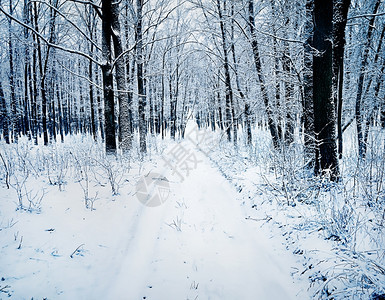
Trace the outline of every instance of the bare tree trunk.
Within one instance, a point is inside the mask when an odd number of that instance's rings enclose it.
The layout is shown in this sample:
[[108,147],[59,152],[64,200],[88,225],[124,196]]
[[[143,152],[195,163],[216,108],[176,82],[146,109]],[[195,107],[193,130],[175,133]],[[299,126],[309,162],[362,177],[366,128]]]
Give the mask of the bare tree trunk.
[[[246,102],[245,101],[244,93],[241,91],[241,87],[238,72],[236,56],[235,48],[234,35],[234,27],[235,17],[234,6],[234,2],[231,2],[231,10],[230,14],[231,22],[231,50],[233,58],[233,64],[234,62],[233,70],[235,75],[237,90],[241,99],[242,99],[242,102]],[[233,132],[234,138],[233,136],[234,145],[236,146],[237,144],[239,119],[236,113],[235,107],[235,103],[237,103],[237,107],[239,108],[238,101],[233,99],[235,98],[233,97],[232,96],[233,100],[231,103],[232,110],[233,126]],[[251,130],[249,133],[251,134]],[[247,119],[246,122],[247,124]]]
[[245,104],[244,110],[245,116],[245,121],[247,136],[247,144],[250,145],[252,144],[252,140],[251,123],[251,113],[250,106],[246,101]]
[[177,119],[176,121],[177,115],[176,111],[177,105],[177,97],[176,92],[173,92],[173,84],[172,84],[174,76],[170,74],[169,79],[169,88],[170,108],[170,135],[173,140],[175,140],[176,132],[176,127]]
[[[281,82],[280,76],[279,63],[279,59],[277,45],[277,40],[274,36],[273,41],[273,52],[275,56],[274,61],[275,86],[275,102],[276,110],[275,114],[279,117],[275,117],[277,129],[277,133],[280,139],[284,138],[283,137],[282,130],[282,118],[280,109],[279,109],[281,105],[281,101],[280,80]],[[274,25],[273,27],[273,33],[276,37],[276,33]],[[272,2],[273,12],[274,14],[274,7]],[[275,18],[275,16],[273,13],[273,18]],[[273,104],[270,105],[273,106]]]
[[1,130],[6,143],[8,144],[10,143],[9,134],[9,115],[7,111],[7,107],[1,80],[0,81],[0,130]]
[[[30,107],[32,95],[30,88],[31,82],[31,72],[30,49],[29,47],[30,39],[29,29],[24,28],[24,38],[26,42],[24,50],[24,59],[25,63],[24,68],[24,100],[23,129],[23,134],[28,136],[29,139],[31,139],[31,135],[30,128],[31,120]],[[24,0],[23,9],[23,16],[24,22],[30,26],[30,19],[29,12],[28,1]]]
[[[97,108],[95,102],[95,98],[94,87],[92,83],[94,79],[94,67],[93,63],[91,59],[89,59],[88,66],[89,89],[90,111],[91,125],[91,129],[92,135],[95,141],[97,140],[96,112],[95,114]],[[89,35],[91,40],[93,40],[96,27],[95,21],[94,20],[95,16],[92,12],[92,8],[90,8],[87,15],[87,27]],[[91,58],[94,54],[94,44],[90,42],[89,54]]]
[[34,141],[35,145],[39,144],[38,143],[38,114],[37,99],[38,95],[37,88],[37,55],[35,47],[33,50],[32,59],[32,79],[30,83],[31,103],[31,128]]
[[[48,145],[49,139],[48,141],[47,120],[47,98],[45,84],[47,66],[49,54],[50,47],[48,45],[47,47],[45,60],[43,62],[41,45],[40,40],[38,36],[36,36],[37,46],[37,52],[39,64],[40,82],[40,90],[42,102],[42,125],[43,129],[44,145]],[[35,30],[39,33],[38,22],[38,15],[39,13],[36,2],[34,2],[34,20]],[[52,25],[52,19],[51,22]]]
[[[369,115],[366,120],[366,125],[364,131],[363,146],[364,144],[364,152],[366,155],[367,148],[367,144],[369,135],[370,125],[374,122],[376,114],[380,106],[379,103],[379,95],[383,81],[383,76],[385,69],[385,60],[382,58],[382,64],[377,76],[376,77],[376,83],[374,87],[374,105],[371,109]],[[385,24],[383,27],[379,41],[376,53],[373,64],[376,65],[381,55],[382,48],[382,44],[385,32]],[[364,94],[364,98],[368,93],[370,89],[371,85],[373,81],[373,75],[369,80]]]
[[[37,51],[36,47],[33,47],[32,60],[32,79],[30,83],[31,84],[30,88],[31,92],[31,125],[32,133],[35,145],[39,144],[38,143],[38,127],[39,129],[38,120],[38,109],[37,102],[38,94],[37,87],[38,83],[37,74]],[[31,23],[34,23],[34,17],[32,11],[32,4],[30,9],[31,17],[30,15]],[[33,40],[35,44],[38,44],[38,37],[35,35],[33,35]]]
[[337,181],[339,177],[339,170],[335,137],[335,111],[332,90],[332,42],[330,38],[332,36],[333,16],[333,0],[314,0],[314,15],[315,25],[313,39],[314,48],[318,51],[313,57],[313,80],[314,126],[317,140],[315,174],[325,174],[329,173],[330,180]]
[[[225,73],[225,88],[226,106],[225,111],[226,119],[225,126],[227,134],[228,141],[231,141],[231,126],[235,127],[234,121],[232,118],[233,97],[233,93],[231,83],[230,71],[229,66],[228,49],[228,45],[226,32],[224,22],[222,9],[220,4],[220,0],[217,0],[217,7],[219,18],[221,32],[224,61],[223,65]],[[234,132],[234,142],[236,145],[236,129],[232,132]]]
[[[93,84],[91,83],[89,85],[89,97],[90,101],[91,119],[91,127],[92,135],[95,141],[97,140],[97,136],[95,118],[95,104]],[[92,82],[93,78],[93,64],[91,60],[89,61],[88,72],[89,80]],[[92,48],[94,47],[91,47],[91,51],[92,53]]]
[[336,109],[337,115],[338,151],[339,157],[342,158],[343,148],[342,123],[342,109],[343,99],[342,94],[343,90],[344,70],[344,53],[346,41],[345,38],[345,29],[347,21],[347,17],[350,4],[352,0],[335,0],[334,13],[333,40],[333,76],[334,98],[334,104]]
[[57,79],[55,84],[56,86],[56,96],[58,104],[58,124],[61,141],[63,144],[64,140],[63,119],[63,111],[62,107],[63,95],[63,88],[59,83],[59,79]]
[[146,93],[144,84],[143,67],[144,62],[143,49],[142,19],[143,0],[136,0],[137,8],[137,12],[136,35],[136,50],[137,76],[137,80],[139,99],[138,107],[139,121],[139,127],[140,149],[141,153],[146,153],[147,149],[146,142],[146,138],[147,130],[145,113],[146,107]]
[[310,168],[315,165],[315,144],[314,121],[313,96],[313,76],[312,72],[313,68],[313,58],[311,48],[313,43],[312,38],[313,24],[312,19],[314,4],[314,0],[306,0],[306,18],[304,32],[306,38],[306,42],[304,45],[304,66],[303,83],[304,81],[303,90],[303,112],[304,152],[304,157],[306,165]]
[[[56,50],[54,47],[46,57],[48,63],[49,55],[50,53],[52,57],[52,72],[50,80],[49,89],[50,113],[49,112],[50,118],[49,122],[50,126],[50,131],[53,136],[53,139],[56,143],[57,139],[57,129],[56,114],[55,91],[55,87],[58,80],[57,71],[56,60],[55,55],[56,57]],[[55,9],[51,8],[50,11],[50,42],[56,45],[57,41],[57,36],[55,28],[56,24],[56,15],[57,13]],[[58,0],[53,0],[52,6],[56,8],[58,7]],[[48,70],[48,65],[45,69],[45,75]],[[58,97],[56,101],[59,101]]]
[[381,0],[377,0],[375,4],[373,12],[373,16],[370,18],[367,36],[366,41],[364,48],[364,52],[362,57],[359,77],[358,82],[355,111],[357,131],[358,145],[358,153],[360,158],[365,158],[366,147],[364,141],[363,118],[361,104],[365,74],[368,63],[368,58],[371,45],[372,38],[374,27],[375,16],[381,3]]
[[55,94],[55,88],[57,80],[56,68],[56,64],[54,60],[53,62],[52,75],[50,82],[50,87],[49,91],[50,99],[50,122],[49,120],[50,127],[50,131],[53,136],[53,140],[56,142],[57,141],[56,120],[56,115]]
[[166,131],[165,121],[164,116],[164,112],[165,94],[165,60],[166,50],[163,54],[162,58],[162,62],[161,87],[161,125],[162,139],[164,139]]
[[216,93],[217,103],[218,107],[218,111],[219,119],[218,117],[219,123],[219,127],[223,132],[224,128],[224,124],[223,120],[222,109],[220,93],[220,71],[218,71],[218,73],[217,78],[218,78],[215,89]]
[[[100,90],[98,89],[97,88],[96,95],[97,102],[98,120],[98,127],[100,131],[100,135],[101,139],[104,143],[105,140],[104,123],[104,113],[103,115],[104,110],[103,103]],[[96,70],[95,75],[95,80],[98,85],[99,85],[100,81],[100,75],[99,70]]]
[[114,154],[116,151],[116,139],[115,116],[115,109],[113,85],[112,60],[112,50],[111,46],[112,28],[112,22],[113,22],[111,1],[107,0],[102,0],[102,48],[104,63],[102,66],[103,82],[104,110],[105,122],[104,120],[105,142],[106,152]]
[[150,110],[149,123],[149,127],[151,135],[154,135],[154,101],[153,94],[154,96],[153,89],[154,84],[151,81],[149,84],[149,102]]
[[[128,90],[127,96],[128,106],[128,112],[129,132],[131,133],[131,137],[132,139],[134,134],[133,125],[133,113],[132,109],[133,93],[134,86],[135,68],[135,55],[131,55],[133,56],[127,54],[126,56],[125,54],[126,74],[126,79]],[[125,39],[127,44],[129,43],[131,35],[130,32],[130,27],[131,25],[129,21],[129,7],[130,6],[126,5],[125,16]],[[132,56],[132,61],[130,64],[130,60]]]
[[280,139],[278,134],[277,127],[273,118],[273,114],[272,109],[270,104],[266,86],[266,82],[262,70],[262,66],[259,52],[258,43],[256,37],[255,26],[254,11],[254,7],[253,0],[248,0],[248,8],[249,18],[248,22],[251,34],[251,44],[253,52],[253,56],[256,69],[261,89],[263,100],[265,107],[268,120],[268,126],[272,137],[273,143],[275,149],[280,149]]
[[294,105],[294,86],[290,78],[292,70],[291,66],[289,46],[285,40],[284,45],[284,50],[282,62],[283,66],[283,70],[285,74],[284,84],[285,96],[285,100],[284,105],[286,114],[285,119],[285,131],[284,140],[286,145],[291,145],[294,141],[295,114],[293,107]]
[[126,74],[125,65],[125,61],[123,56],[123,49],[121,37],[121,29],[119,21],[119,2],[112,5],[112,36],[114,44],[115,62],[115,68],[116,80],[118,92],[119,114],[119,129],[121,142],[120,146],[123,152],[127,152],[131,149],[132,145],[132,135],[130,125],[130,116],[129,109],[130,105],[129,101],[125,75]]
[[[12,21],[9,17],[8,21],[9,29],[8,42],[9,64],[9,79],[11,95],[10,99],[11,103],[11,111],[12,115],[11,119],[12,127],[12,132],[14,141],[16,142],[18,141],[18,137],[20,133],[19,120],[18,105],[15,90],[15,79],[14,60],[13,53],[14,55],[12,32]],[[13,15],[13,1],[9,0],[10,11],[10,15]]]

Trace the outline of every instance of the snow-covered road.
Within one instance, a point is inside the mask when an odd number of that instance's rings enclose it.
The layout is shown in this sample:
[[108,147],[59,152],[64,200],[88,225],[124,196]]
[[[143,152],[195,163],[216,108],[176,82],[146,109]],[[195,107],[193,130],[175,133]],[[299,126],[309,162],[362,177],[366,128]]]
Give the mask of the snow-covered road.
[[196,169],[191,171],[183,182],[170,180],[170,196],[163,205],[153,208],[142,206],[133,220],[128,220],[127,235],[121,237],[120,249],[124,261],[114,263],[117,267],[109,284],[109,299],[152,299],[156,300],[183,299],[256,299],[261,300],[296,299],[296,289],[290,274],[290,262],[294,257],[282,250],[283,246],[268,238],[268,234],[257,221],[245,220],[244,208],[237,200],[237,194],[234,189],[212,165],[208,158],[194,147],[184,145],[192,150],[199,162]]

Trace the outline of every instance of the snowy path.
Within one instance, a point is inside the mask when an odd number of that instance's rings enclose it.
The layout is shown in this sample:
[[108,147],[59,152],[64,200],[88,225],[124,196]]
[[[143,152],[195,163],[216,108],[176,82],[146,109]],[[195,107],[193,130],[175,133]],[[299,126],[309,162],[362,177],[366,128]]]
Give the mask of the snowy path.
[[[47,196],[44,200],[41,214],[15,211],[15,192],[4,188],[0,194],[0,288],[6,287],[12,299],[84,299],[139,300],[143,299],[158,300],[214,299],[223,300],[264,300],[299,299],[298,292],[303,288],[293,283],[290,273],[297,264],[295,257],[285,249],[279,236],[269,239],[270,234],[268,226],[261,227],[262,223],[244,219],[251,212],[250,203],[241,204],[238,194],[206,156],[186,140],[181,143],[195,155],[199,162],[183,182],[168,169],[157,155],[134,169],[127,175],[128,183],[123,186],[119,196],[112,197],[109,185],[92,182],[90,195],[100,194],[94,211],[85,208],[79,183],[69,182],[62,191],[41,181],[45,178],[40,178],[36,185],[47,189]],[[135,182],[150,171],[164,173],[170,182],[170,195],[164,204],[153,208],[144,206],[135,196]],[[170,148],[165,151],[165,156],[176,143],[171,143]],[[7,296],[3,291],[0,298]]]
[[[293,258],[282,250],[276,251],[276,247],[257,222],[246,220],[242,206],[236,201],[237,195],[231,186],[211,164],[208,158],[196,149],[192,149],[200,162],[196,169],[181,183],[171,183],[171,194],[166,203],[156,208],[141,207],[133,220],[127,220],[127,237],[121,237],[120,249],[123,261],[115,261],[112,267],[107,289],[111,291],[107,299],[145,299],[164,300],[195,299],[262,299],[295,299],[295,290],[290,273],[290,262]],[[180,230],[176,228],[175,224],[180,224]]]

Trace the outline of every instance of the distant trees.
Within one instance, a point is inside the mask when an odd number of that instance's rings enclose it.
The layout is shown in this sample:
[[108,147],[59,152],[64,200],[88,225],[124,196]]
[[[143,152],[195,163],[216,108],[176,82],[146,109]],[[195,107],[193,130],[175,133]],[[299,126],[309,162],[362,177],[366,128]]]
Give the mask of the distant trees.
[[323,174],[330,169],[332,180],[338,179],[338,159],[343,153],[342,145],[344,132],[355,119],[359,157],[365,158],[372,128],[385,121],[383,74],[384,70],[384,27],[383,2],[379,0],[370,1],[330,0],[326,2],[307,0],[288,1],[220,0],[158,1],[126,0],[114,2],[102,0],[98,2],[73,0],[21,1],[7,0],[0,3],[1,62],[2,70],[0,81],[0,135],[7,142],[16,142],[21,134],[46,145],[71,134],[89,134],[104,141],[107,153],[129,152],[137,141],[141,153],[147,153],[148,134],[183,138],[187,120],[194,116],[198,126],[224,131],[229,141],[238,147],[242,137],[245,145],[252,147],[259,137],[253,132],[256,127],[269,130],[273,148],[281,154],[301,144],[304,155],[304,166],[315,169],[316,174]]

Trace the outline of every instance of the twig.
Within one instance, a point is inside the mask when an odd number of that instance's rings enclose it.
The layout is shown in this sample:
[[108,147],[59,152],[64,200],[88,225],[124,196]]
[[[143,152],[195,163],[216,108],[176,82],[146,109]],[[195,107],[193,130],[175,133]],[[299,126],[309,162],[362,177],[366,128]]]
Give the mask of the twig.
[[21,236],[20,242],[18,248],[16,249],[21,249],[22,244],[23,240],[23,236]]
[[10,180],[9,169],[7,164],[6,163],[4,158],[2,154],[0,152],[0,157],[3,163],[5,169],[6,177],[6,181],[7,189],[11,188],[10,187],[10,183],[9,185]]
[[266,221],[266,223],[270,221],[271,219],[272,221],[272,217],[271,216],[267,216],[264,218],[260,219],[252,218],[250,216],[245,218],[246,220],[261,221]]
[[80,248],[86,244],[82,244],[80,245],[74,250],[70,256],[70,258],[73,258],[73,256],[79,249]]
[[4,290],[11,287],[8,285],[3,286],[5,287],[0,287],[0,292],[6,293],[10,292],[8,291]]

